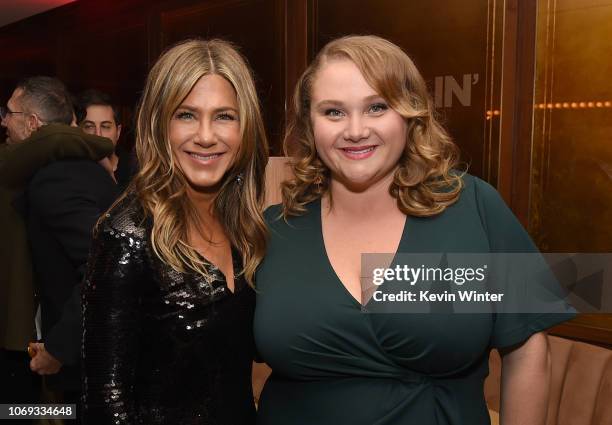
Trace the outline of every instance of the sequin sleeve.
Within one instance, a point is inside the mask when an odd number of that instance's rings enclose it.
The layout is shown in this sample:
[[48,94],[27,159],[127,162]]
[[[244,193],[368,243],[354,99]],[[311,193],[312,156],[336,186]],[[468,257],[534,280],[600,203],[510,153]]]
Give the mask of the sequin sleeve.
[[93,242],[83,289],[83,344],[82,348],[83,368],[83,416],[85,424],[132,424],[137,422],[134,398],[135,370],[140,348],[139,338],[141,330],[140,287],[145,267],[144,232],[128,217],[120,214],[117,218],[112,212],[101,225]]

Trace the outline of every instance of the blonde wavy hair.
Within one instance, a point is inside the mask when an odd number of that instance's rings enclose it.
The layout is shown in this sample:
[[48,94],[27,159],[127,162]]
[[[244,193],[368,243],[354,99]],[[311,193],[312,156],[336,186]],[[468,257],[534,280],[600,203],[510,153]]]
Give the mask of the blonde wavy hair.
[[252,286],[254,273],[265,252],[267,236],[267,230],[262,213],[264,198],[264,178],[268,155],[268,146],[256,91],[251,72],[245,60],[233,45],[224,40],[189,40],[179,43],[162,54],[149,73],[136,115],[136,149],[140,169],[125,194],[135,193],[147,217],[152,218],[151,243],[155,254],[165,263],[180,272],[192,271],[208,276],[207,265],[188,240],[188,225],[199,223],[197,211],[186,195],[188,182],[174,159],[169,140],[169,123],[174,113],[201,77],[213,74],[221,76],[231,83],[236,92],[239,112],[241,143],[232,166],[227,172],[214,202],[214,213],[220,221],[231,243],[242,255],[244,276]]
[[425,217],[438,214],[458,200],[463,185],[462,174],[456,171],[459,164],[459,150],[443,127],[436,118],[435,110],[424,80],[411,59],[396,45],[378,36],[357,36],[353,35],[334,40],[325,45],[299,79],[294,93],[292,114],[289,120],[284,141],[285,154],[292,158],[291,167],[295,177],[282,184],[283,217],[302,215],[306,210],[306,204],[323,196],[329,191],[330,171],[317,155],[310,114],[311,90],[318,71],[325,65],[336,59],[348,59],[356,65],[370,86],[389,103],[390,107],[404,117],[407,125],[407,137],[405,149],[389,189],[391,195],[397,199],[398,208],[406,215]]

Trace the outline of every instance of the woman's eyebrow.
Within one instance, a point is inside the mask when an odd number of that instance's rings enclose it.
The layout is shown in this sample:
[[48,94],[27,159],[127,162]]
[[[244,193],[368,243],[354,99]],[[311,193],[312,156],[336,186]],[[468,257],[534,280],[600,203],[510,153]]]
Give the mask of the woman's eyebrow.
[[343,104],[343,102],[337,100],[329,99],[325,99],[318,102],[317,101],[315,105],[316,107],[327,106],[342,106]]
[[176,109],[184,109],[192,112],[196,112],[200,110],[198,107],[187,104],[182,104]]
[[[198,107],[193,105],[185,104],[181,104],[176,110],[180,109],[185,110],[192,112],[200,112],[201,110],[202,109]],[[223,106],[217,107],[212,110],[213,113],[216,113],[224,111],[232,111],[236,113],[240,112],[234,107],[229,105],[226,106]]]
[[[330,99],[323,99],[323,100],[316,102],[315,105],[316,107],[327,106],[342,106],[343,102],[338,100]],[[380,95],[375,93],[364,98],[361,100],[365,103],[375,100],[384,100],[384,98]]]

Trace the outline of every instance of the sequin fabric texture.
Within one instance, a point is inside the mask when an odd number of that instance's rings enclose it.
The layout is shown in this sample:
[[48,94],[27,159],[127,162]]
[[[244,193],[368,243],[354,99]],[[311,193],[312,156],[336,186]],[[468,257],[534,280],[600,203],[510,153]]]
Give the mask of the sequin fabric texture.
[[[193,273],[179,273],[160,261],[151,248],[149,239],[151,223],[144,219],[138,203],[128,197],[107,215],[99,227],[92,246],[83,292],[83,337],[82,356],[84,364],[83,388],[84,420],[85,424],[182,424],[237,425],[254,423],[255,413],[251,385],[251,368],[254,351],[252,325],[255,294],[242,277],[236,278],[234,294],[228,289],[224,276],[217,268],[209,263],[210,279]],[[241,268],[239,257],[233,253],[235,276]]]

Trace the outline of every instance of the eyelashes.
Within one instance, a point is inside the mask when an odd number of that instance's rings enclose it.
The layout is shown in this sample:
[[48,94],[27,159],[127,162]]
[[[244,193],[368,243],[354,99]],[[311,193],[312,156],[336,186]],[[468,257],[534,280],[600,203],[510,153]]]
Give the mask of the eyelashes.
[[378,102],[380,103],[376,103],[370,106],[369,111],[373,113],[380,113],[385,111],[389,109],[389,107],[386,103]]
[[[92,124],[85,124],[80,127],[85,131],[96,131],[96,125]],[[113,129],[113,125],[107,124],[102,124],[100,127],[101,130],[111,130]]]
[[330,117],[334,118],[342,116],[343,114],[339,109],[331,108],[330,109],[326,109],[324,112],[324,115]]
[[[382,114],[390,108],[386,103],[382,102],[378,102],[373,104],[369,105],[365,113],[376,116]],[[336,108],[328,108],[323,110],[323,115],[332,119],[338,119],[346,115],[342,109]]]
[[195,118],[193,114],[190,112],[182,111],[177,113],[176,114],[176,118],[177,118],[181,120],[190,120]]
[[225,112],[217,115],[216,119],[225,120],[230,120],[232,121],[237,120],[237,117],[230,113],[226,112]]
[[[222,112],[215,115],[214,119],[222,121],[235,121],[239,118],[234,114],[230,112]],[[195,120],[196,118],[195,114],[191,112],[185,111],[180,111],[175,114],[175,116],[177,119],[186,121]]]

